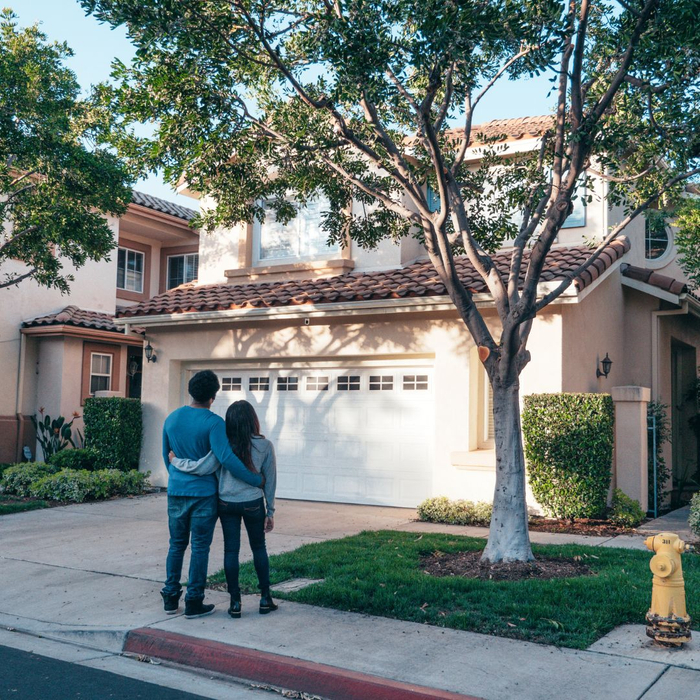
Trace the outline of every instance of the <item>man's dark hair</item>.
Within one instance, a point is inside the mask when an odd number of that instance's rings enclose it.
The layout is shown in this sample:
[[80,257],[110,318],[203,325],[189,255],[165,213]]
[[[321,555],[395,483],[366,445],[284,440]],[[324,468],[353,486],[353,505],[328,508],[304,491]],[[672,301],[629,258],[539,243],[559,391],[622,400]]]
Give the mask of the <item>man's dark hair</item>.
[[196,373],[190,380],[188,386],[189,393],[196,402],[201,403],[205,403],[209,400],[215,397],[220,388],[220,383],[215,373],[210,370],[205,370]]

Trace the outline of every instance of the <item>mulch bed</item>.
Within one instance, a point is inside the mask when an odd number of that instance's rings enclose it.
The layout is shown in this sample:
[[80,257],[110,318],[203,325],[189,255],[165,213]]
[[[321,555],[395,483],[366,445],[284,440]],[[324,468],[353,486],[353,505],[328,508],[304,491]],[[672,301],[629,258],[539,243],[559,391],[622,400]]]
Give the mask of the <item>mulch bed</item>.
[[535,516],[531,516],[529,522],[529,530],[534,531],[567,534],[574,534],[592,536],[612,537],[622,535],[637,534],[635,529],[617,526],[606,520],[586,519],[581,519],[573,521],[551,519]]
[[481,563],[482,551],[451,553],[436,552],[422,556],[420,561],[421,569],[427,574],[439,577],[456,576],[471,579],[502,581],[516,581],[530,579],[548,579],[569,578],[578,576],[593,575],[591,569],[579,560],[550,557],[539,557],[534,562],[502,562],[494,564]]

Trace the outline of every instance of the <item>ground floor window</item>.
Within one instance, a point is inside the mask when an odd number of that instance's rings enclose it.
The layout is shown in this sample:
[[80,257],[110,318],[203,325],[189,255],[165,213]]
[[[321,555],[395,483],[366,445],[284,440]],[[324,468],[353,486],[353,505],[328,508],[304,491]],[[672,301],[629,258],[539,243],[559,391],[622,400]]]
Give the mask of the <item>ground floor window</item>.
[[113,358],[111,354],[91,353],[90,388],[90,393],[93,397],[97,391],[106,391],[110,390],[111,386],[112,364]]

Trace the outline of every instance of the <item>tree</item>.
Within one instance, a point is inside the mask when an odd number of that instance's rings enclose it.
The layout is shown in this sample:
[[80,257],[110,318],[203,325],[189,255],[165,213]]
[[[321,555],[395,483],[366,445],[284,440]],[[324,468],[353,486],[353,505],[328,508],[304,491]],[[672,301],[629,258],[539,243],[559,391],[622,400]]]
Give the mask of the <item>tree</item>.
[[62,259],[79,268],[89,259],[98,260],[106,258],[115,245],[112,232],[104,216],[105,211],[117,216],[124,212],[131,196],[130,179],[125,163],[107,149],[99,147],[110,131],[109,113],[88,101],[79,98],[80,89],[74,74],[63,63],[72,53],[65,44],[49,43],[36,26],[20,30],[10,10],[0,12],[0,231],[0,288],[16,285],[27,279],[34,279],[38,284],[68,292],[72,275],[64,272]]
[[675,242],[680,254],[680,260],[681,266],[695,288],[700,287],[700,200],[695,192],[695,197],[684,199],[674,213],[673,222],[677,228]]
[[[531,560],[525,497],[525,473],[519,414],[519,375],[530,359],[527,343],[534,315],[556,299],[622,230],[660,198],[676,196],[684,181],[698,173],[698,25],[694,0],[619,0],[615,4],[592,0],[514,0],[507,2],[436,0],[81,0],[83,7],[101,21],[126,25],[137,50],[133,64],[114,67],[119,88],[105,93],[128,122],[152,120],[157,128],[153,140],[131,140],[130,151],[148,158],[174,182],[183,175],[193,189],[213,196],[218,205],[198,221],[206,229],[264,217],[263,200],[285,221],[295,214],[288,193],[302,203],[322,192],[331,204],[323,224],[331,241],[351,240],[368,247],[387,236],[419,235],[459,315],[477,343],[493,392],[497,480],[490,533],[484,560]],[[557,108],[537,153],[505,157],[497,139],[487,143],[479,167],[466,162],[477,107],[497,80],[550,73],[557,96]],[[594,168],[610,181],[611,202],[625,204],[625,220],[603,236],[584,265],[543,296],[537,286],[553,242],[572,207],[579,182]],[[455,269],[455,254],[465,254],[488,286],[500,319],[500,335],[492,334]],[[501,278],[491,256],[507,238],[514,240],[508,275]],[[428,206],[426,182],[438,196],[439,208]],[[352,200],[365,204],[362,216],[350,212]],[[513,211],[523,214],[516,225]]]

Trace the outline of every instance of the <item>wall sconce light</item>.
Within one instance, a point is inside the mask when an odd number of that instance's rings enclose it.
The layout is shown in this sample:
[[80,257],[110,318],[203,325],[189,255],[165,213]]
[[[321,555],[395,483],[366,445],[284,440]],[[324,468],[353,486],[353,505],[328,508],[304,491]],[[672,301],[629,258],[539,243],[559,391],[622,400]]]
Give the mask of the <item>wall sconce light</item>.
[[144,350],[147,362],[157,362],[157,357],[149,341]]
[[132,359],[129,363],[127,371],[128,375],[133,378],[135,376],[138,371],[139,367],[139,363],[134,359]]
[[602,372],[599,366],[596,371],[596,377],[598,378],[602,377],[607,378],[611,370],[612,361],[609,357],[607,351],[605,357],[600,363],[602,367]]

